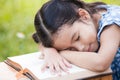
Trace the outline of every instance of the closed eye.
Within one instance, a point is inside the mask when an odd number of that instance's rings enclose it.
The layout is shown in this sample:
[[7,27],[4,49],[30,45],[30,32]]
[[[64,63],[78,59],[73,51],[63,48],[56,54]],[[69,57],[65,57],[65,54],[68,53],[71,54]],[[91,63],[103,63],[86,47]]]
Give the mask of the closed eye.
[[74,40],[77,41],[81,38],[80,37],[79,34],[78,37]]
[[79,51],[75,48],[72,47],[68,48],[65,50],[75,51]]

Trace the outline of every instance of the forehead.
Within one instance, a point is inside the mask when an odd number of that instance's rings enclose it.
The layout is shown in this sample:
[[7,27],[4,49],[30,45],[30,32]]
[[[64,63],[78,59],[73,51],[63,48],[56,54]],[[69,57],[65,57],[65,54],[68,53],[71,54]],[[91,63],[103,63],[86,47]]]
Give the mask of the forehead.
[[54,37],[53,41],[54,43],[53,47],[54,47],[59,50],[62,50],[68,48],[69,45],[70,47],[71,41],[72,36],[75,31],[75,30],[72,26],[68,25],[63,25],[65,26],[61,26],[63,27],[58,31]]

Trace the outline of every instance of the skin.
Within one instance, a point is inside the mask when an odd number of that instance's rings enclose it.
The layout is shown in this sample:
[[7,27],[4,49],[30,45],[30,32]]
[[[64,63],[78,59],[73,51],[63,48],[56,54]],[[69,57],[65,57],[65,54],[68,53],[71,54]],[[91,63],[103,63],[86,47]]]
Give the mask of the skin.
[[120,44],[120,38],[119,33],[120,35],[120,30],[116,25],[112,25],[110,28],[105,30],[101,35],[101,41],[100,39],[101,44],[100,48],[97,54],[94,52],[89,52],[85,51],[87,52],[71,51],[67,50],[63,51],[61,51],[61,55],[67,59],[67,60],[76,65],[81,67],[86,68],[93,71],[103,71],[107,69],[110,65],[113,59],[118,48]]
[[[107,69],[110,65],[115,55],[117,50],[120,45],[120,35],[119,37],[120,32],[120,28],[116,25],[111,25],[105,28],[101,35],[100,41],[100,45],[101,44],[97,54],[96,53],[95,51],[98,49],[97,36],[98,22],[101,17],[101,16],[99,13],[99,12],[93,15],[91,19],[91,17],[87,11],[83,9],[78,9],[78,12],[81,17],[80,16],[80,20],[82,20],[82,22],[78,20],[79,21],[75,21],[72,25],[67,24],[63,25],[56,35],[53,35],[53,42],[54,40],[53,48],[48,48],[50,49],[43,47],[42,50],[43,48],[42,52],[44,53],[45,57],[45,64],[42,69],[46,68],[48,65],[50,68],[51,72],[56,72],[58,73],[62,71],[60,70],[67,71],[67,68],[70,67],[70,63],[74,64],[81,67],[86,68],[93,71],[103,71]],[[56,51],[59,50],[59,52]]]

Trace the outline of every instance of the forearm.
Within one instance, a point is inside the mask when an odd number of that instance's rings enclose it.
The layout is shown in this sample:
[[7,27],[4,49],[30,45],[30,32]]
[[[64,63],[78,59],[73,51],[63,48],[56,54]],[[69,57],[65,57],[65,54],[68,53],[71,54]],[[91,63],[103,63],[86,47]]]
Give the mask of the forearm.
[[67,60],[76,65],[80,67],[81,67],[94,71],[102,71],[108,68],[111,62],[107,63],[108,64],[104,63],[105,61],[104,62],[105,58],[99,54],[92,52],[84,52],[70,51],[64,51],[60,54],[67,59]]

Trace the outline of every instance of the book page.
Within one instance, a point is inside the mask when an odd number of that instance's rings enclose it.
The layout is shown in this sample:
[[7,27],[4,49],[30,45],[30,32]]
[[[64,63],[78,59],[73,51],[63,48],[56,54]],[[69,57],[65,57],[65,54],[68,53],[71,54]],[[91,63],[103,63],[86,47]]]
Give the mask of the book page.
[[[44,62],[44,60],[39,58],[41,54],[40,52],[34,52],[36,53],[31,53],[23,55],[12,57],[8,57],[8,59],[9,59],[20,64],[24,70],[24,68],[28,68],[38,79],[43,79],[58,76],[56,75],[52,75],[49,70],[48,68],[45,72],[42,73],[41,70],[41,68]],[[74,65],[72,65],[72,68],[69,68],[69,73],[76,73],[81,71],[85,71],[87,69],[80,68]],[[67,75],[67,73],[63,72],[62,71],[62,75]]]

